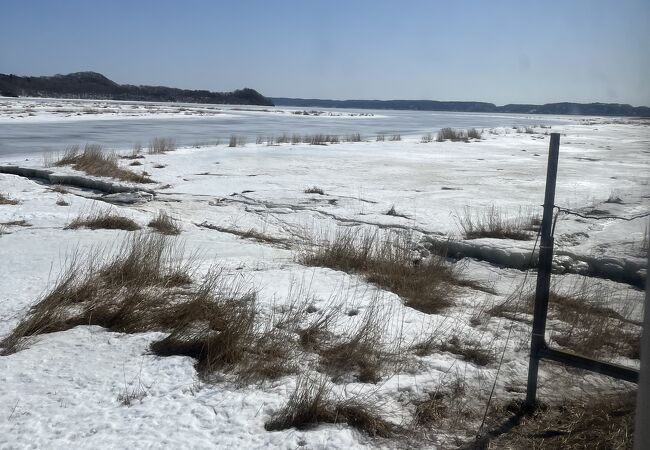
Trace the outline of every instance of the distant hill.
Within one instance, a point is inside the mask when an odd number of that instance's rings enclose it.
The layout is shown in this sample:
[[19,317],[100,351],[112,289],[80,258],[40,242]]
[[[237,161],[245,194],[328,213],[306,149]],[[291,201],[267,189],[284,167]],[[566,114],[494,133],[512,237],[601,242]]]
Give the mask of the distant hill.
[[119,85],[101,74],[94,72],[77,72],[66,75],[59,75],[34,77],[0,74],[0,95],[5,96],[18,97],[22,96],[35,97],[124,100],[135,101],[176,102],[255,105],[273,106],[272,101],[254,90],[247,88],[230,92],[212,92],[205,90],[189,90],[159,86],[147,86]]
[[278,106],[337,108],[410,110],[435,111],[511,113],[534,114],[584,115],[607,116],[623,116],[650,117],[650,108],[645,106],[635,107],[627,104],[597,103],[584,104],[580,103],[553,103],[541,105],[519,104],[510,104],[502,106],[497,106],[491,103],[475,102],[416,100],[338,100],[304,99],[277,97],[270,99]]

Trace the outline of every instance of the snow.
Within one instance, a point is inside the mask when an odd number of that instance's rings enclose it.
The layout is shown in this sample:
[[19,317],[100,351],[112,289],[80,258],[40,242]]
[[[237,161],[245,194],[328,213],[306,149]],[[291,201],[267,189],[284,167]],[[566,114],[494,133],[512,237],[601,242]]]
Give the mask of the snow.
[[[461,238],[457,217],[467,206],[479,212],[494,205],[510,218],[542,204],[548,142],[547,129],[537,129],[535,134],[517,133],[509,127],[500,127],[475,142],[421,143],[415,136],[398,142],[368,142],[313,146],[304,144],[186,147],[164,155],[146,155],[137,170],[146,170],[157,183],[154,201],[111,207],[144,226],[163,208],[181,223],[180,239],[203,273],[216,263],[258,290],[263,315],[268,315],[300,288],[317,308],[359,309],[358,316],[343,315],[336,325],[341,333],[358,322],[373,300],[387,313],[386,341],[415,342],[425,330],[453,334],[499,352],[504,349],[508,328],[513,327],[497,384],[500,398],[520,396],[527,369],[528,324],[491,317],[478,326],[471,320],[488,307],[503,302],[525,279],[522,271],[467,258],[457,263],[467,278],[492,286],[493,294],[464,287],[454,306],[435,316],[404,306],[396,295],[368,284],[360,277],[325,268],[307,268],[295,261],[294,252],[198,226],[205,223],[246,231],[251,228],[272,236],[298,240],[303,236],[332,234],[336,227],[360,226],[414,230],[416,236]],[[284,404],[296,385],[296,376],[244,387],[225,382],[206,384],[198,379],[191,357],[156,357],[147,348],[161,333],[121,334],[90,326],[39,336],[25,350],[0,358],[0,447],[5,448],[333,448],[396,447],[396,442],[372,440],[347,425],[322,425],[310,430],[265,431],[264,422]],[[71,254],[99,247],[113,248],[129,235],[122,231],[62,229],[81,213],[107,207],[100,194],[72,188],[68,194],[54,193],[38,182],[14,175],[0,174],[0,192],[20,201],[17,206],[0,205],[0,223],[26,219],[31,227],[5,226],[0,241],[0,337],[9,333],[28,309],[51,285]],[[649,124],[604,119],[578,120],[549,130],[562,133],[556,203],[576,210],[605,209],[612,214],[627,216],[648,212]],[[484,399],[497,372],[496,363],[481,368],[446,351],[417,359],[416,367],[392,375],[375,386],[355,382],[333,386],[340,396],[365,394],[376,400],[385,417],[398,423],[411,413],[404,400],[430,392],[453,374],[461,374],[469,389]],[[644,262],[639,247],[649,220],[583,220],[575,216],[560,216],[556,232],[557,250],[588,257]],[[591,374],[577,379],[564,368],[542,363],[540,396],[572,395],[589,389],[622,390],[625,384]],[[627,284],[598,280],[618,293],[618,300],[606,306],[641,317],[643,293]],[[478,240],[474,243],[513,253],[532,250],[533,241]],[[1,157],[0,164],[43,167],[41,158]],[[51,100],[34,116],[11,120],[51,120],[57,101]],[[554,276],[554,283],[570,285],[581,277],[566,274]],[[119,402],[121,394],[144,393],[128,407]],[[324,195],[303,193],[311,185],[323,189]],[[621,358],[618,362],[638,367],[638,361]],[[403,217],[385,215],[392,205]],[[620,197],[624,203],[605,203],[613,195]],[[71,168],[55,168],[56,173],[74,174]],[[444,435],[431,444],[445,445]],[[70,206],[55,204],[62,197]],[[115,112],[123,119],[125,106]]]
[[248,115],[257,116],[286,114],[298,115],[308,117],[349,119],[370,117],[385,118],[385,115],[365,112],[350,112],[319,110],[311,108],[306,109],[286,108],[272,108],[243,105],[239,106],[181,103],[138,102],[109,100],[74,100],[22,97],[17,99],[0,97],[0,123],[28,123],[61,122],[97,120],[162,119],[178,119],[204,117],[233,118]]

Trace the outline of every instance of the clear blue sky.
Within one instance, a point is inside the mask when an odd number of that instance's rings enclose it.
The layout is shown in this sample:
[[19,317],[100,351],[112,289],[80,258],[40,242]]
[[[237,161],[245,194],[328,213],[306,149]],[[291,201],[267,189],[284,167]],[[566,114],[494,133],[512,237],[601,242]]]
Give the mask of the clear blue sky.
[[56,0],[2,0],[0,7],[0,72],[27,75],[47,75],[86,70],[97,71],[120,83],[163,85],[224,91],[247,86],[270,96],[323,98],[476,100],[498,103],[541,103],[557,101],[598,101],[650,105],[650,0],[443,1],[317,0],[274,1]]

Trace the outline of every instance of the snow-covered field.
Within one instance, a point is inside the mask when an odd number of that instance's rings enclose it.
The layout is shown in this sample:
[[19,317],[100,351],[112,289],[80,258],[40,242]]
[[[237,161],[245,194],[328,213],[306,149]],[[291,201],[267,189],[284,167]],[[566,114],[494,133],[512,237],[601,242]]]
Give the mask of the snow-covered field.
[[[416,402],[456,380],[463,382],[469,409],[482,412],[498,371],[496,403],[523,397],[527,370],[529,322],[483,314],[517,291],[527,273],[467,257],[452,263],[469,279],[489,285],[491,289],[461,288],[452,305],[438,314],[427,314],[404,305],[400,297],[365,281],[363,277],[327,268],[306,267],[297,262],[296,252],[305,241],[354,227],[412,232],[415,243],[435,239],[462,239],[459,223],[467,210],[480,215],[494,206],[505,219],[541,210],[550,131],[562,133],[556,204],[589,215],[629,217],[646,213],[650,205],[650,125],[646,122],[592,118],[525,134],[506,126],[484,131],[482,141],[421,143],[419,137],[396,141],[344,142],[325,146],[302,144],[184,147],[165,154],[145,154],[141,165],[130,167],[131,159],[119,162],[133,171],[146,171],[157,184],[142,186],[155,192],[150,201],[109,206],[144,227],[162,209],[177,219],[183,231],[178,238],[198,267],[197,279],[216,264],[230,276],[258,291],[258,304],[263,318],[294,299],[296,291],[317,309],[358,310],[358,315],[342,315],[331,332],[343,334],[358,326],[374,303],[387,312],[383,339],[397,347],[408,363],[384,373],[378,384],[363,383],[353,377],[330,385],[339,398],[362,398],[373,405],[385,419],[405,426],[412,421]],[[244,387],[225,376],[209,383],[199,378],[190,357],[158,357],[148,347],[165,333],[114,333],[96,326],[79,326],[69,330],[41,335],[30,341],[23,350],[0,358],[0,448],[322,448],[403,447],[404,440],[372,438],[345,424],[322,424],[307,430],[265,431],[264,423],[284,405],[297,384],[298,373]],[[0,206],[0,224],[25,220],[30,226],[0,225],[0,337],[7,335],[51,286],[74,252],[83,253],[100,246],[111,250],[133,232],[102,230],[67,230],[63,228],[81,214],[108,206],[101,194],[68,187],[68,193],[55,192],[36,180],[0,173],[0,194],[19,202]],[[553,283],[561,290],[585,282],[579,272],[582,259],[609,259],[613,272],[632,263],[644,277],[645,257],[642,248],[649,220],[592,219],[560,214],[555,233],[558,258]],[[542,362],[540,397],[548,401],[593,390],[614,391],[630,388],[624,383]],[[606,305],[633,322],[641,319],[643,292],[633,286],[602,278],[586,278],[586,284],[607,290]],[[495,357],[482,367],[450,351],[437,351],[417,357],[408,346],[433,329],[443,341],[455,339],[491,352]],[[476,434],[478,423],[470,418],[462,431],[442,423],[418,440],[423,445],[445,447]],[[535,242],[485,238],[466,242],[489,249],[530,251]],[[241,238],[233,232],[252,230],[290,242],[281,246]],[[42,158],[4,158],[0,165],[43,166]],[[320,377],[310,358],[300,360],[302,376]],[[612,354],[607,359],[638,368],[638,359]],[[128,406],[119,399],[135,391],[142,394]],[[2,112],[27,121],[32,111]],[[219,108],[205,107],[204,114],[222,114]],[[324,194],[305,193],[309,187],[319,187]],[[74,173],[69,167],[55,167],[55,172]],[[170,105],[166,114],[184,114]],[[113,108],[96,101],[95,110]],[[226,233],[199,224],[217,225]],[[534,271],[526,281],[534,284]],[[392,207],[399,215],[386,214]]]

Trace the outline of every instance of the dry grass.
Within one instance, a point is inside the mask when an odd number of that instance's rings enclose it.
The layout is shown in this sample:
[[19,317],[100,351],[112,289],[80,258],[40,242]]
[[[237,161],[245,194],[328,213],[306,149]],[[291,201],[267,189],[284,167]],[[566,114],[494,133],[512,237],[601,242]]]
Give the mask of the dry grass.
[[[641,329],[640,324],[631,322],[613,310],[593,303],[593,298],[583,297],[572,297],[554,293],[549,302],[553,317],[569,326],[559,326],[551,335],[551,339],[563,347],[589,357],[598,356],[618,355],[633,359],[640,359],[640,343]],[[607,302],[607,296],[598,299]]]
[[135,231],[140,229],[139,225],[131,219],[117,214],[110,208],[108,209],[100,210],[80,215],[63,229],[72,229],[87,228],[93,230],[101,229],[116,230]]
[[608,198],[605,202],[605,203],[616,204],[623,204],[624,202],[618,194],[614,192],[611,192]]
[[23,219],[17,219],[19,220],[14,220],[0,223],[0,225],[5,226],[15,226],[26,227],[30,227],[32,226],[27,220]]
[[163,154],[172,151],[176,150],[176,143],[174,139],[168,138],[154,138],[149,145],[148,153],[153,154]]
[[414,401],[415,410],[411,425],[415,430],[427,429],[466,430],[474,412],[472,403],[476,403],[476,399],[468,391],[465,381],[457,376],[448,381],[444,379],[434,392],[427,392],[427,399]]
[[329,340],[325,339],[328,335],[325,329],[312,328],[309,334],[301,333],[301,340],[305,342],[305,337],[309,336],[312,347],[316,353],[320,355],[320,365],[322,370],[332,376],[332,381],[336,382],[343,381],[345,375],[352,374],[356,381],[364,383],[378,383],[382,378],[382,374],[394,358],[390,353],[386,351],[382,342],[386,324],[389,320],[386,315],[380,314],[373,301],[373,305],[367,310],[360,324],[351,333]]
[[[483,442],[475,448],[496,449],[508,448],[535,449],[598,450],[627,450],[632,448],[634,432],[635,402],[634,391],[626,394],[606,395],[590,395],[577,399],[566,400],[558,405],[551,405],[540,408],[531,415],[523,417],[520,424],[509,432]],[[502,411],[504,417],[508,411]],[[509,408],[506,406],[501,408],[503,410]]]
[[298,324],[294,328],[299,337],[299,342],[304,351],[315,352],[321,351],[324,347],[324,343],[332,336],[329,329],[330,324],[335,321],[337,314],[337,310],[332,310],[325,313],[321,312],[307,325],[302,327]]
[[277,378],[296,371],[291,353],[297,344],[297,336],[289,329],[282,329],[269,319],[256,320],[260,314],[257,308],[255,291],[233,282],[220,270],[210,271],[201,284],[195,287],[190,276],[191,262],[185,262],[177,247],[172,246],[169,238],[156,234],[137,233],[110,257],[98,251],[85,258],[73,257],[53,288],[37,302],[12,332],[0,342],[3,355],[18,351],[26,345],[29,337],[49,332],[62,331],[81,325],[98,325],[113,331],[129,333],[152,331],[170,332],[168,336],[153,343],[151,348],[158,356],[183,355],[195,357],[198,374],[209,380],[216,370],[232,373],[237,381],[245,383]]
[[62,158],[54,163],[55,166],[64,166],[68,165],[91,176],[105,177],[109,177],[129,182],[142,183],[152,183],[153,181],[145,175],[132,172],[126,169],[120,168],[118,164],[119,158],[115,153],[108,153],[103,151],[101,146],[97,145],[86,144],[82,153],[78,146],[71,147],[66,150]]
[[482,137],[483,130],[478,130],[475,128],[471,128],[466,131],[468,139],[475,139],[480,140]]
[[151,346],[152,351],[161,356],[180,355],[191,356],[197,360],[195,367],[201,376],[208,380],[215,371],[233,372],[240,381],[247,382],[278,378],[295,371],[290,358],[291,347],[286,335],[274,327],[269,327],[265,330],[256,330],[255,320],[258,314],[255,301],[257,295],[254,291],[245,289],[240,285],[224,285],[219,272],[213,272],[207,276],[205,281],[191,298],[177,309],[171,334],[164,339],[154,342]]
[[204,223],[197,224],[197,226],[214,230],[221,232],[239,236],[240,238],[255,241],[261,243],[278,246],[284,248],[290,248],[292,242],[288,239],[274,237],[255,230],[251,229],[245,231],[227,227],[224,227],[203,222]]
[[433,137],[431,133],[428,133],[421,137],[421,143],[429,143],[433,142]]
[[124,406],[131,406],[137,401],[141,402],[148,394],[147,390],[145,388],[142,384],[140,384],[132,389],[126,388],[123,392],[118,395],[117,400]]
[[304,265],[326,267],[347,272],[360,274],[369,282],[373,283],[400,296],[406,305],[427,313],[436,313],[446,307],[451,305],[456,286],[462,283],[457,274],[442,258],[435,256],[427,260],[422,261],[416,258],[411,251],[413,244],[409,236],[403,233],[390,233],[383,236],[368,231],[362,232],[348,229],[338,231],[333,239],[323,241],[320,245],[309,247],[303,250],[298,259]]
[[[358,315],[358,310],[342,320],[340,303],[320,309],[313,306],[305,295],[305,300],[297,302],[284,310],[281,317],[277,322],[280,328],[290,330],[300,338],[296,343],[302,351],[318,356],[316,370],[329,376],[334,383],[360,382],[365,383],[377,383],[394,370],[401,361],[400,348],[401,339],[388,341],[386,332],[392,321],[391,308],[380,307],[379,296],[372,297],[361,318],[351,320],[347,318]],[[349,299],[355,296],[356,292],[348,292],[344,295]],[[339,320],[345,322],[340,325]]]
[[456,215],[456,219],[459,226],[465,239],[493,238],[500,239],[529,240],[534,238],[534,234],[542,223],[538,213],[531,210],[519,210],[518,214],[513,218],[509,218],[497,206],[492,206],[481,212],[475,213],[467,206],[462,213]]
[[494,350],[486,347],[482,344],[478,342],[464,342],[460,340],[458,336],[446,336],[435,333],[425,337],[410,348],[419,356],[426,356],[438,351],[452,353],[459,356],[465,361],[470,362],[478,366],[486,366],[495,360]]
[[16,205],[19,203],[18,200],[13,199],[5,195],[0,193],[0,205]]
[[311,194],[325,195],[325,192],[320,188],[316,186],[312,186],[304,190],[304,193]]
[[142,148],[141,144],[137,143],[136,143],[132,149],[131,153],[127,155],[125,155],[119,156],[123,159],[131,159],[129,160],[142,159],[146,157],[142,154]]
[[410,218],[406,215],[402,213],[400,213],[395,209],[395,205],[390,206],[392,207],[384,214],[391,216],[404,218],[408,219]]
[[328,143],[333,144],[339,143],[340,139],[337,135],[316,134],[314,135],[307,135],[303,137],[303,141],[311,145],[327,145]]
[[229,140],[229,141],[228,147],[234,147],[243,146],[247,143],[246,142],[245,138],[243,137],[232,135]]
[[160,210],[157,216],[152,220],[148,223],[148,227],[152,228],[161,234],[173,236],[181,234],[181,229],[179,225],[178,226],[178,221],[162,210]]
[[152,350],[160,356],[179,355],[187,355],[197,359],[197,369],[201,372],[209,372],[218,366],[233,363],[241,359],[245,345],[253,335],[256,310],[254,293],[243,293],[233,290],[224,294],[218,285],[219,276],[209,276],[191,300],[185,304],[177,323],[169,336],[152,344]]
[[447,127],[439,130],[437,134],[436,139],[438,142],[442,142],[446,140],[455,141],[460,141],[467,142],[469,141],[468,136],[466,130],[457,130]]
[[128,238],[111,256],[98,250],[83,258],[73,254],[64,272],[59,276],[52,289],[34,305],[11,333],[0,342],[4,354],[14,353],[25,345],[27,338],[40,334],[66,330],[79,325],[98,325],[114,331],[136,332],[168,329],[176,317],[171,299],[179,288],[191,284],[190,266],[182,261],[182,254],[163,236],[137,233]]
[[69,192],[63,185],[59,184],[53,184],[48,187],[48,190],[55,192],[59,194],[68,194]]
[[[616,293],[593,281],[585,280],[566,289],[556,288],[550,294],[549,302],[548,325],[550,340],[569,350],[588,357],[609,357],[613,355],[622,356],[632,359],[640,359],[640,342],[641,328],[640,324],[629,319],[629,312],[624,310],[622,314],[602,305],[617,302]],[[521,300],[510,298],[487,312],[492,315],[517,320],[520,314],[532,315],[534,303],[534,294],[527,294]]]
[[453,129],[446,127],[448,128],[443,128],[437,133],[436,138],[437,142],[442,142],[446,140],[455,141],[469,142],[470,138],[471,139],[481,140],[483,131],[475,128],[463,129]]
[[390,438],[403,433],[401,427],[385,420],[377,412],[377,407],[359,399],[343,400],[336,399],[323,380],[315,381],[304,378],[298,381],[296,388],[283,408],[277,411],[265,424],[265,430],[272,431],[293,428],[301,430],[313,428],[322,423],[345,423],[372,437]]
[[463,360],[473,363],[478,366],[485,366],[494,361],[495,356],[492,350],[484,348],[484,344],[478,343],[472,343],[462,342],[458,337],[453,337],[447,341],[440,344],[439,348],[441,351],[448,352],[461,356]]
[[[269,146],[290,143],[295,145],[302,143],[313,145],[318,145],[337,144],[342,141],[347,142],[364,142],[359,132],[348,135],[342,136],[330,134],[316,134],[312,135],[306,134],[305,135],[295,134],[289,135],[285,133],[276,137],[266,137],[258,136],[255,141],[259,146],[265,142]],[[232,147],[240,145],[237,136],[232,136],[230,142]],[[401,140],[400,135],[394,135],[392,140]],[[377,140],[381,141],[383,135],[378,135]]]
[[515,127],[517,133],[532,134],[536,133],[535,132],[534,128],[530,127],[531,126],[527,126],[525,127]]

